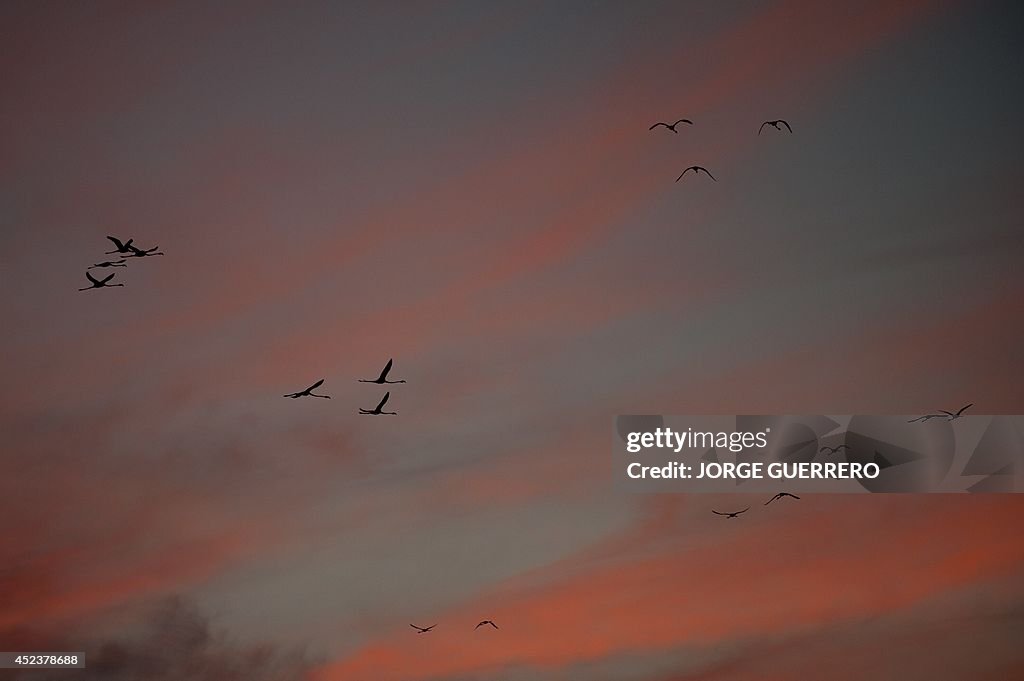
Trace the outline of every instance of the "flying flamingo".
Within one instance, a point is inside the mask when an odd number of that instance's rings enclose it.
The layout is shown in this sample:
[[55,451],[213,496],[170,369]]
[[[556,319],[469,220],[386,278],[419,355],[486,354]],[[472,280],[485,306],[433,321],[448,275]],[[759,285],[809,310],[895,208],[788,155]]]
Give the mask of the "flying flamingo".
[[384,396],[380,402],[373,410],[359,409],[359,414],[378,415],[384,414],[389,415],[397,415],[397,412],[389,412],[381,411],[386,402],[387,402],[391,393],[386,392]]
[[378,378],[372,380],[366,379],[359,379],[359,382],[363,382],[379,384],[390,384],[407,383],[403,380],[391,381],[387,380],[387,376],[393,365],[393,359],[389,359],[389,360],[383,369]]
[[80,291],[109,287],[125,286],[123,283],[111,284],[107,283],[116,275],[112,273],[100,281],[94,277],[87,270],[86,276],[92,284],[92,286],[78,289]]

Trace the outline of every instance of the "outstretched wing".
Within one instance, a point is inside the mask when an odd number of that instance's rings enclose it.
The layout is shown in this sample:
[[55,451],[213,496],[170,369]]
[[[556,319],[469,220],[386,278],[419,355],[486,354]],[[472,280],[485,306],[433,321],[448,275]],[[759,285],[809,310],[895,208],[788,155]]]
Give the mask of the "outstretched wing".
[[686,123],[691,125],[693,124],[691,120],[685,119],[680,119],[677,121],[672,125],[677,125],[680,123]]
[[111,273],[106,277],[99,282],[100,285],[105,284],[114,278],[115,274]]
[[86,276],[90,281],[91,282],[96,285],[100,285],[102,283],[101,282],[92,276],[90,272],[86,271]]
[[385,380],[393,365],[393,357],[387,363],[383,369],[377,381],[383,381]]
[[494,628],[497,629],[499,629],[497,625],[494,623],[489,621],[488,624]]
[[110,236],[105,237],[112,242],[120,250],[126,246],[117,238]]
[[704,168],[700,168],[700,170],[701,170],[707,174],[713,181],[717,181],[711,173]]
[[381,410],[387,402],[391,393],[386,392],[384,396],[380,402],[375,408],[375,410]]
[[730,515],[726,513],[721,513],[717,511],[713,510],[711,512],[717,515],[724,516]]
[[788,123],[784,120],[780,120],[779,122],[781,122],[789,131],[791,133],[793,132],[792,129]]
[[307,392],[311,391],[315,389],[324,383],[325,379],[321,379],[318,381],[308,388],[307,388],[305,392]]
[[750,507],[747,507],[747,508],[743,510],[736,513],[736,515],[738,515],[746,512],[749,511]]
[[956,415],[960,415],[969,408],[973,406],[973,402],[961,408],[956,414]]
[[758,133],[759,136],[765,126],[770,124],[770,122],[768,121],[764,121],[759,128]]
[[687,172],[694,169],[693,167],[689,167],[685,169],[684,170],[677,179],[676,182],[678,182],[685,174]]
[[663,126],[667,128],[669,127],[666,123],[660,122],[653,124],[649,129],[649,130],[653,130],[655,128],[659,126]]

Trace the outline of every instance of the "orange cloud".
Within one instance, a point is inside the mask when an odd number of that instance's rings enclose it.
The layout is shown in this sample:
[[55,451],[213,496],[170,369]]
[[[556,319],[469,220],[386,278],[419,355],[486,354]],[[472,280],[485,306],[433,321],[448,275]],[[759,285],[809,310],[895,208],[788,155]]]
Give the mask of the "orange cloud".
[[[725,525],[705,510],[686,519],[690,528],[716,522],[691,544],[683,528],[673,547],[652,556],[641,553],[582,564],[552,566],[548,581],[512,588],[498,588],[435,618],[440,624],[429,640],[400,631],[320,670],[323,681],[362,679],[371,674],[380,679],[427,679],[478,673],[514,664],[556,668],[622,653],[654,652],[680,646],[711,646],[739,638],[795,631],[904,609],[967,585],[1024,571],[1024,547],[1015,537],[1012,525],[991,523],[992,517],[1012,517],[1024,510],[1020,498],[996,497],[935,496],[880,499],[876,497],[811,498],[773,518],[765,514],[744,525]],[[499,636],[470,638],[475,619],[489,617],[503,625]]]

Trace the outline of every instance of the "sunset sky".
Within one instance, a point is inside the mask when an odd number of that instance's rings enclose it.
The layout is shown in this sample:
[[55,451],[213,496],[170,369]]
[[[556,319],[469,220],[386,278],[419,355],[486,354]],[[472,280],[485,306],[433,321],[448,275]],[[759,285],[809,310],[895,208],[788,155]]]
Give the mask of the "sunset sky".
[[[1024,228],[1024,77],[1020,3],[913,0],[721,2],[5,2],[0,5],[0,358],[0,651],[85,650],[88,669],[0,678],[177,681],[654,681],[1008,679],[1024,667],[1024,498],[1019,495],[813,495],[729,522],[709,510],[761,501],[712,495],[633,495],[612,490],[610,439],[615,414],[909,414],[973,403],[977,414],[1024,414]],[[87,266],[109,259],[107,234],[167,253],[110,270],[125,287],[79,293]],[[391,417],[365,417],[385,388],[361,383],[394,357]],[[322,378],[329,400],[281,398]],[[677,134],[649,125],[688,117]],[[794,133],[757,128],[782,117]],[[678,174],[694,163],[710,169],[710,177]],[[419,636],[408,625],[439,625]]]

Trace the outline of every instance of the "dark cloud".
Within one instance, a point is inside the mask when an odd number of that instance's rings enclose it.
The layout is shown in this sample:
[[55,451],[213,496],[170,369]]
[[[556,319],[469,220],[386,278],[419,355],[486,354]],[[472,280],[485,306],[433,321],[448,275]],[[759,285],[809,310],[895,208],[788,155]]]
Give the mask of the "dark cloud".
[[[87,668],[73,672],[76,681],[229,681],[307,681],[316,663],[304,650],[286,650],[270,644],[244,644],[232,641],[226,633],[215,629],[209,618],[187,599],[175,596],[161,601],[144,614],[142,624],[132,627],[133,635],[95,640],[86,636],[42,637],[27,638],[23,633],[21,640],[47,644],[47,650],[84,651]],[[67,670],[12,672],[11,681],[56,681],[70,678]]]

